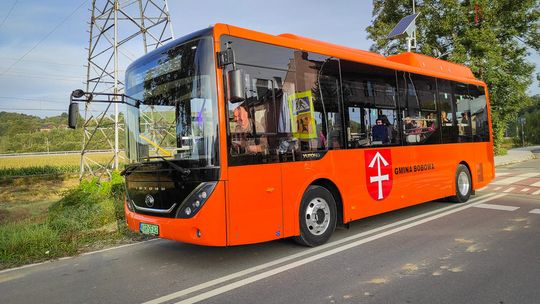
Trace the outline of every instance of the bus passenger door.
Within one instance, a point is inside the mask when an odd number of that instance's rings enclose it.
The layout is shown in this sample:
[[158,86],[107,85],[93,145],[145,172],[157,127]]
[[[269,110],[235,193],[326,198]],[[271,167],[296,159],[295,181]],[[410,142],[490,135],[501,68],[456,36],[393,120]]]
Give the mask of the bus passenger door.
[[228,218],[228,245],[235,245],[267,241],[281,238],[283,232],[281,170],[281,166],[278,162],[274,164],[250,165],[229,167],[228,176],[229,176],[228,189],[228,204],[227,208]]
[[[274,80],[257,78],[250,76],[252,80],[247,86],[251,100],[243,103],[229,104],[229,108],[231,112],[229,129],[231,133],[229,155],[228,220],[228,245],[234,245],[267,241],[281,238],[283,234],[281,167],[277,153],[277,137],[274,100],[277,86]],[[256,75],[258,72],[244,67],[247,75]]]

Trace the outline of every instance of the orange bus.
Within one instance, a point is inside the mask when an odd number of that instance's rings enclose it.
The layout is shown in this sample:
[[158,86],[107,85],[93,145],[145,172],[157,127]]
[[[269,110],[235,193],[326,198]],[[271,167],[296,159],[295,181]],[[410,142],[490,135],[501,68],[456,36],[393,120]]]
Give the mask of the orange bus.
[[405,53],[387,57],[373,53],[327,43],[290,34],[270,35],[224,24],[218,25],[187,35],[149,53],[131,64],[126,73],[126,95],[140,101],[139,107],[128,107],[126,115],[127,154],[131,163],[124,170],[127,192],[125,210],[128,225],[132,230],[182,242],[216,246],[239,245],[292,237],[302,244],[314,247],[327,241],[337,226],[359,219],[429,201],[448,197],[456,202],[466,202],[475,190],[488,184],[494,177],[494,167],[489,106],[486,84],[475,78],[468,67],[413,53]]

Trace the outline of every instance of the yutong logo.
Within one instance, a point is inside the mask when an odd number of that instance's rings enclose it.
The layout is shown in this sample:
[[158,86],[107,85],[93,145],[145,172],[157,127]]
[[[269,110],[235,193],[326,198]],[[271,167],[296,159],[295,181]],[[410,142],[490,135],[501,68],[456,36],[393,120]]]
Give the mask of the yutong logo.
[[145,200],[145,204],[149,207],[153,207],[154,205],[155,200],[154,199],[152,195],[148,194],[147,196],[146,194]]
[[164,187],[159,187],[155,186],[155,187],[140,186],[138,187],[134,188],[138,190],[151,191],[164,191],[167,189]]
[[391,154],[390,149],[385,149],[381,150],[375,150],[365,151],[366,179],[368,192],[373,199],[378,200],[382,200],[388,196],[391,190],[393,181],[392,169]]

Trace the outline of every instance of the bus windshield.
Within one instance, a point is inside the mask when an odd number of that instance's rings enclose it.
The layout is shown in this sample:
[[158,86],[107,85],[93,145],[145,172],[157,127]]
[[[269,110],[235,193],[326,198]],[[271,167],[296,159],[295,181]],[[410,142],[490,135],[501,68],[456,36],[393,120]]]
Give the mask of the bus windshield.
[[218,162],[218,124],[213,46],[211,37],[203,37],[163,49],[156,50],[130,66],[126,74],[126,95],[142,101],[140,108],[128,107],[126,118],[127,154],[130,162],[139,162],[144,160],[161,159],[183,160],[183,166],[196,167],[215,166]]

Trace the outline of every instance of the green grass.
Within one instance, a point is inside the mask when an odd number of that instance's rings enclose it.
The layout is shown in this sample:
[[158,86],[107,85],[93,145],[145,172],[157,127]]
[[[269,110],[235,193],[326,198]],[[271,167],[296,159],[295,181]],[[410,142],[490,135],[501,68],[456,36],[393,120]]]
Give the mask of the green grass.
[[[71,255],[87,250],[104,246],[109,244],[130,242],[136,235],[128,231],[125,222],[123,207],[124,189],[123,178],[115,172],[111,181],[98,183],[97,180],[84,181],[64,192],[60,199],[55,199],[52,203],[43,200],[33,201],[32,200],[16,202],[17,196],[13,197],[11,202],[0,202],[0,216],[5,216],[6,220],[0,222],[0,269]],[[3,183],[4,189],[27,183],[21,182],[13,182],[9,184]],[[42,179],[43,187],[50,186]],[[36,178],[34,184],[41,180]],[[37,210],[34,214],[31,210]]]
[[0,226],[0,269],[18,265],[41,261],[51,258],[74,253],[77,250],[75,244],[63,241],[59,231],[56,231],[45,223],[37,223],[31,220],[27,220],[19,222],[11,223]]

